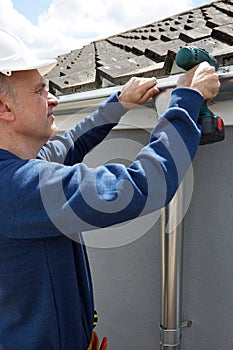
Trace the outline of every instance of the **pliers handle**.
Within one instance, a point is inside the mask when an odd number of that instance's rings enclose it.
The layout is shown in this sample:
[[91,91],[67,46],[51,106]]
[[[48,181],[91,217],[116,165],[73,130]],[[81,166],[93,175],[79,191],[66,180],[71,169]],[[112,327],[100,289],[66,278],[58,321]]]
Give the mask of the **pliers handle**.
[[108,346],[107,341],[107,337],[104,337],[100,346],[100,349],[98,350],[107,350],[107,344]]

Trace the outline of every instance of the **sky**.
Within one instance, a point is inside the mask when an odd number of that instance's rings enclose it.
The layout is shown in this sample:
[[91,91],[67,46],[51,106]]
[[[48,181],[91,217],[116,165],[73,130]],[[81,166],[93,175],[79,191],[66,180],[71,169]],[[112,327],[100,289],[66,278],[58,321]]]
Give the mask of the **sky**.
[[92,41],[105,38],[111,35],[115,35],[125,31],[151,23],[202,5],[212,1],[205,0],[181,0],[177,1],[171,0],[38,0],[0,0],[0,27],[7,29],[21,38],[27,46],[29,46],[38,57],[45,58],[52,58],[82,47],[91,43]]

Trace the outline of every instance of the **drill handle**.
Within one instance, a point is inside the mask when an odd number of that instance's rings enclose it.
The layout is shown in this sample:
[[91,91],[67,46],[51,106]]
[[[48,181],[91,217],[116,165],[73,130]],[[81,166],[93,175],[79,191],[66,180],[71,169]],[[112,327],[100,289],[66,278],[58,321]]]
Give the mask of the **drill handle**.
[[214,117],[214,113],[208,108],[206,103],[204,101],[204,104],[202,106],[200,110],[199,117],[199,118],[210,117]]

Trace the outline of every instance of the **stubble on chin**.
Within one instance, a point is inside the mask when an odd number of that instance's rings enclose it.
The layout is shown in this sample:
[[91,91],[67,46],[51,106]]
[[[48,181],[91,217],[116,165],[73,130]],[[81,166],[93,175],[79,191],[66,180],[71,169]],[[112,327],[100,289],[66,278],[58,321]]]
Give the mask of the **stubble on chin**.
[[54,123],[52,127],[52,132],[50,138],[48,139],[51,139],[56,136],[57,132],[58,134],[58,129],[56,125]]

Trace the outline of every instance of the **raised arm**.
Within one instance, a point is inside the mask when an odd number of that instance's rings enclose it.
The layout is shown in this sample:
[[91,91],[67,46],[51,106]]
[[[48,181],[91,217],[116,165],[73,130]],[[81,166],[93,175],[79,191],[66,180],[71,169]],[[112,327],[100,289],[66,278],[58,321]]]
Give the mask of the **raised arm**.
[[[73,165],[81,162],[87,153],[102,141],[106,137],[113,127],[117,125],[121,118],[128,110],[144,103],[153,95],[159,91],[155,86],[157,80],[154,78],[132,78],[124,87],[121,93],[119,92],[112,95],[105,101],[101,103],[96,111],[79,123],[71,130],[66,132],[63,136],[57,135],[51,140],[47,142],[40,152],[38,156],[39,159],[44,159],[67,165]],[[118,97],[120,93],[120,100]]]

